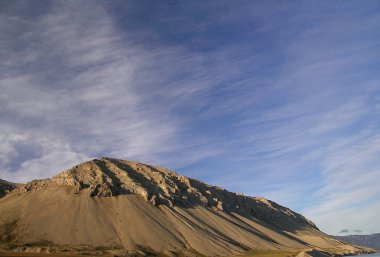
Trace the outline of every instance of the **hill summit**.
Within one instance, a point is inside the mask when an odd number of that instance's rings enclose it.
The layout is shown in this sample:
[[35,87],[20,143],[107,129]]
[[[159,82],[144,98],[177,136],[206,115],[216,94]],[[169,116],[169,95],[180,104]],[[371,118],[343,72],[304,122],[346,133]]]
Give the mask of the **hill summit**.
[[323,233],[310,221],[301,215],[262,197],[251,197],[230,192],[222,188],[208,185],[197,180],[185,177],[164,168],[144,164],[137,162],[108,158],[99,158],[76,166],[48,179],[37,180],[12,188],[0,200],[0,242],[3,247],[21,249],[27,245],[38,246],[46,251],[90,251],[104,251],[127,255],[139,254],[143,255],[162,254],[170,256],[221,256],[242,254],[252,249],[301,251],[313,248],[343,254],[360,252],[365,250],[345,244]]
[[316,227],[313,223],[302,216],[290,210],[262,197],[250,197],[230,192],[222,188],[208,185],[197,180],[185,177],[164,168],[156,167],[136,162],[120,160],[109,158],[100,158],[76,166],[55,176],[50,179],[34,181],[18,188],[19,193],[37,191],[48,186],[60,185],[71,187],[74,192],[87,194],[93,197],[109,197],[121,195],[139,195],[154,206],[163,205],[170,206],[189,207],[199,205],[211,208],[215,210],[239,212],[245,214],[251,214],[259,218],[270,220],[277,223],[281,226],[287,226],[291,225]]

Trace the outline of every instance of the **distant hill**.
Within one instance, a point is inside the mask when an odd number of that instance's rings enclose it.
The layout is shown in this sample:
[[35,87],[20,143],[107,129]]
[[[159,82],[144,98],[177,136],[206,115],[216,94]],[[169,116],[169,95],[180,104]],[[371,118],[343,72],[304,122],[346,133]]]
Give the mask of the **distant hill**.
[[367,235],[357,235],[339,236],[335,236],[336,239],[352,244],[356,245],[363,246],[371,248],[378,250],[380,250],[380,233],[375,233],[377,234]]
[[17,184],[13,183],[0,179],[0,198],[11,192],[11,191],[17,187]]

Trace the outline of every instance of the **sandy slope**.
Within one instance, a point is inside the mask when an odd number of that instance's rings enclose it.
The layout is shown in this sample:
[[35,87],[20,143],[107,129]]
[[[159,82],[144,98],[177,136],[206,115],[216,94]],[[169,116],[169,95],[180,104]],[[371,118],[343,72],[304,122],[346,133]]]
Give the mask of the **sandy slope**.
[[220,256],[241,254],[251,249],[306,249],[314,247],[337,252],[354,252],[359,249],[344,244],[319,231],[314,224],[302,216],[263,198],[254,198],[232,193],[220,188],[210,186],[196,180],[190,179],[164,169],[138,163],[106,158],[102,158],[79,165],[50,179],[34,181],[19,187],[0,199],[0,240],[4,243],[31,243],[35,245],[89,245],[106,249],[151,250],[158,253],[162,252],[171,255],[179,252],[192,253],[196,252],[209,256]]

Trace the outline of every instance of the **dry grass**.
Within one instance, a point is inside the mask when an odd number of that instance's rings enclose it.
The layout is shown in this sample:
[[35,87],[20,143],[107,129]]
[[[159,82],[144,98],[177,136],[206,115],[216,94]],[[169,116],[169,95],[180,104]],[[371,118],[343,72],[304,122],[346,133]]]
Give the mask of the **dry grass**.
[[297,252],[292,251],[280,250],[251,250],[246,254],[240,257],[293,257],[297,255]]
[[68,185],[60,185],[59,188],[64,190],[66,193],[67,194],[68,194],[72,193],[75,189],[75,187]]

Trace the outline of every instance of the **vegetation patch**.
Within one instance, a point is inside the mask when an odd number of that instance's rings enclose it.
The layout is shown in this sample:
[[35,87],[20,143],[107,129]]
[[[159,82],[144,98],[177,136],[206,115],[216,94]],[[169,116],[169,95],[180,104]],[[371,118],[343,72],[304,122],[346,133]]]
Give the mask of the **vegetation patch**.
[[19,221],[15,220],[14,221],[7,223],[0,227],[0,241],[5,242],[10,242],[15,240],[16,238],[17,222]]

